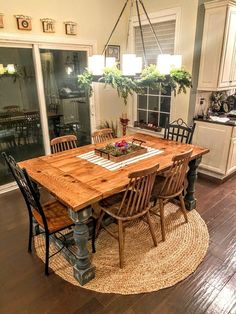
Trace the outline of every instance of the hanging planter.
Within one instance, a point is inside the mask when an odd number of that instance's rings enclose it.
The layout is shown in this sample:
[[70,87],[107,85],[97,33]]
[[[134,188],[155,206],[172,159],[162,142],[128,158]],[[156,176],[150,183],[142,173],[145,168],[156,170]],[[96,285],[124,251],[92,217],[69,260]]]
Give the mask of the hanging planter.
[[[159,73],[155,65],[151,65],[146,67],[145,67],[140,76],[141,77],[130,77],[122,75],[122,72],[115,66],[109,68],[105,68],[102,76],[98,80],[98,82],[104,83],[106,88],[107,84],[108,85],[117,90],[118,96],[122,98],[126,106],[128,99],[128,95],[133,95],[134,93],[143,94],[145,93],[146,88],[155,89],[160,89],[164,90],[169,86],[174,93],[174,95],[181,93],[186,93],[187,89],[192,87],[191,77],[190,73],[184,70],[180,69],[172,69],[169,75],[163,75]],[[92,86],[92,82],[94,81],[94,77],[91,72],[85,69],[84,73],[78,76],[78,84],[85,89],[89,96],[91,96],[93,91]]]

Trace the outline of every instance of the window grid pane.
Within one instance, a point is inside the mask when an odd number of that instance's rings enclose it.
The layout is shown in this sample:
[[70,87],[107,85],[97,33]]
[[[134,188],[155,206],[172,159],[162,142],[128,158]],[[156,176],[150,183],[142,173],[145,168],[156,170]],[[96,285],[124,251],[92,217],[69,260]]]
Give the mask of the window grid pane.
[[[161,90],[153,90],[148,88],[146,93],[143,95],[138,95],[138,122],[142,122],[146,120],[146,124],[152,124],[156,126],[164,127],[166,117],[170,116],[171,104],[171,91],[169,87],[166,87]],[[153,24],[155,30],[161,46],[163,50],[163,53],[170,54],[174,54],[175,31],[176,23],[175,19],[163,22]],[[149,25],[144,25],[143,28],[144,40],[146,51],[148,64],[156,64],[157,57],[160,52],[157,46],[155,38]],[[143,56],[143,50],[141,36],[139,27],[135,27],[135,53],[139,56]],[[143,120],[141,121],[140,116]],[[145,119],[143,117],[145,114]]]

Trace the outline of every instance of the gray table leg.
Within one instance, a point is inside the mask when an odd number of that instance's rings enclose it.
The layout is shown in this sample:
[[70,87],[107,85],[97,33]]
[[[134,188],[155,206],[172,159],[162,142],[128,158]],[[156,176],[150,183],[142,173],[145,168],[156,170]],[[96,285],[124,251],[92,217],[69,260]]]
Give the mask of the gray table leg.
[[73,234],[75,242],[77,249],[76,258],[74,266],[74,277],[78,280],[81,285],[84,285],[95,277],[95,267],[92,266],[90,261],[89,254],[87,247],[89,236],[89,232],[88,227],[86,223],[92,214],[92,207],[88,207],[80,211],[75,212],[69,209],[69,214],[75,225],[74,228],[74,234]]
[[188,184],[186,191],[185,200],[186,209],[191,210],[195,209],[196,207],[196,201],[194,193],[195,193],[195,184],[197,177],[197,169],[201,161],[202,157],[199,157],[199,158],[192,160],[189,163],[189,170],[187,174],[187,178]]

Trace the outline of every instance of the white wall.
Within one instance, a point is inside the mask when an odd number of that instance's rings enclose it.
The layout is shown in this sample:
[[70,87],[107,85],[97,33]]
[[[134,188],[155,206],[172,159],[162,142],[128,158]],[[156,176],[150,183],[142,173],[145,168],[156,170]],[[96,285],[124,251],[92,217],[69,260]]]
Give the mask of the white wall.
[[[75,37],[81,40],[93,40],[97,41],[97,51],[101,52],[113,26],[125,1],[121,0],[62,0],[58,1],[54,0],[35,0],[31,1],[25,0],[11,0],[10,2],[1,0],[1,13],[5,14],[4,18],[5,28],[0,30],[0,33],[17,33],[22,35],[22,39],[32,35],[42,34],[46,37],[59,36],[69,37],[64,34],[64,28],[63,21],[73,21],[78,22],[78,35]],[[145,0],[144,3],[148,12],[153,12],[174,7],[181,7],[181,15],[179,41],[179,53],[183,55],[183,62],[185,69],[191,72],[192,68],[193,60],[194,41],[196,29],[196,23],[198,0]],[[99,89],[100,108],[99,115],[101,120],[110,119],[116,120],[121,115],[122,111],[126,111],[126,107],[123,106],[122,100],[118,99],[116,91],[110,89],[104,91],[102,85]],[[186,120],[188,116],[189,100],[189,93],[186,95],[182,95],[175,97],[174,104],[173,118],[181,117]],[[121,51],[125,50],[125,43],[127,34],[128,20],[128,9],[126,15],[122,18],[111,44],[121,44]],[[32,22],[33,30],[29,32],[17,30],[14,14],[22,14],[32,16]],[[43,34],[40,19],[46,17],[52,18],[56,20],[56,34]]]
[[[123,1],[103,0],[49,0],[35,0],[31,1],[27,0],[17,0],[5,1],[1,0],[0,12],[4,14],[4,20],[5,28],[0,30],[0,34],[5,32],[10,33],[17,33],[22,34],[22,39],[32,34],[43,34],[40,20],[42,18],[51,18],[56,20],[56,34],[44,34],[47,37],[58,35],[65,35],[63,21],[73,21],[78,23],[78,39],[89,39],[97,41],[98,52],[101,52],[104,46],[110,32],[114,24],[123,5]],[[28,15],[32,17],[32,31],[23,31],[17,30],[16,18],[13,16],[18,14]],[[113,43],[124,43],[124,35],[127,25],[127,21],[123,17],[114,38]]]

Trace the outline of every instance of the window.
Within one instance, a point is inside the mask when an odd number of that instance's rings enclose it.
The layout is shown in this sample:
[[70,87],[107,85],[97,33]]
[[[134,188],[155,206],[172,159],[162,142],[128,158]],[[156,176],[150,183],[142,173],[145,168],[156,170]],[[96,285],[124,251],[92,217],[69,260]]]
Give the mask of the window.
[[[138,95],[137,100],[137,120],[136,125],[165,127],[165,122],[168,117],[169,120],[171,109],[171,88],[164,88],[166,89],[160,87],[158,90],[147,89],[145,95]],[[165,21],[152,24],[154,28],[158,38],[164,54],[174,54],[175,46],[175,40],[176,20],[171,20]],[[143,26],[143,31],[145,47],[147,59],[147,64],[156,64],[158,54],[160,54],[160,51],[157,45],[156,40],[153,34],[149,24]],[[134,30],[135,46],[135,53],[139,56],[143,57],[143,50],[140,31],[139,27],[135,26]]]

